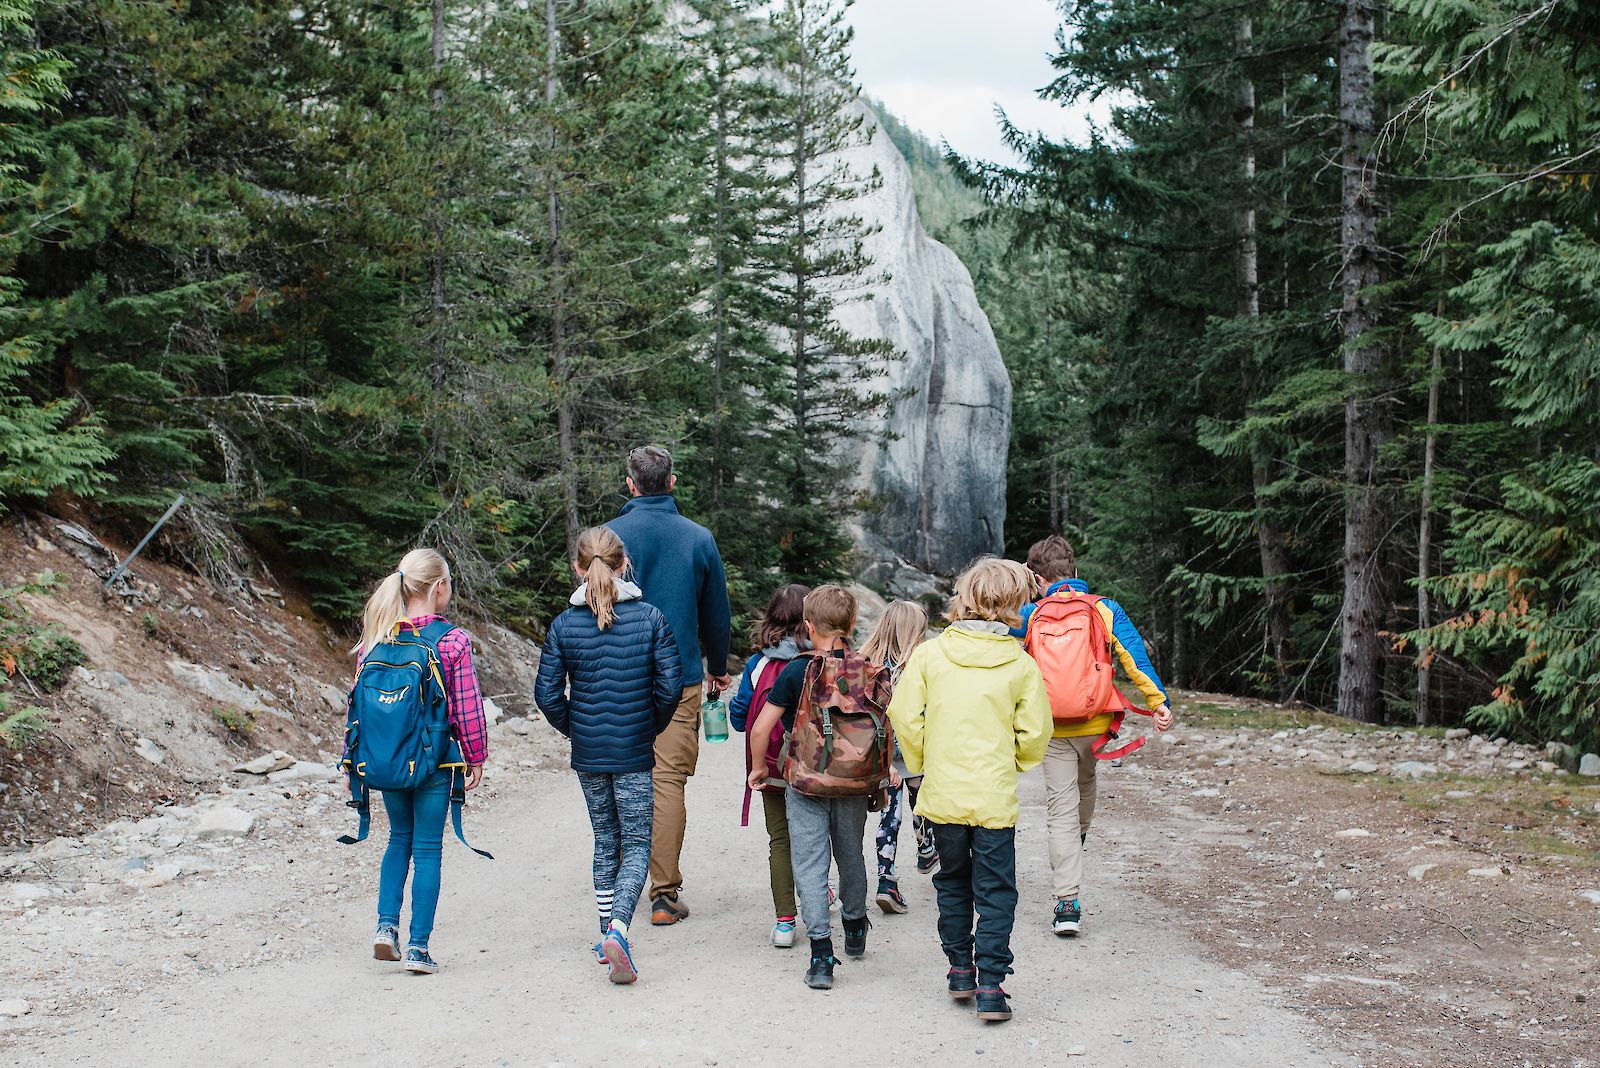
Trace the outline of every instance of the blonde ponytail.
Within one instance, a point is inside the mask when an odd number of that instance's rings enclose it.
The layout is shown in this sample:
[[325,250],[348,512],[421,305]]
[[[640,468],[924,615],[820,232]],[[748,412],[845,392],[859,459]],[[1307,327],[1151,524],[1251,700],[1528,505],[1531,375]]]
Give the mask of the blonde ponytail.
[[861,648],[861,656],[869,661],[898,668],[904,666],[912,651],[925,640],[928,623],[927,612],[919,603],[897,600],[888,605],[881,619]]
[[595,615],[599,629],[608,629],[614,621],[617,594],[615,580],[625,570],[627,563],[625,548],[619,536],[608,527],[600,526],[587,529],[579,536],[576,546],[576,566],[584,575],[586,586],[586,602]]
[[407,606],[409,599],[430,596],[439,584],[449,578],[449,567],[443,556],[433,549],[419,548],[408,552],[402,559],[397,570],[384,578],[367,601],[362,618],[362,636],[354,652],[364,655],[379,645],[394,638],[400,625],[407,619]]

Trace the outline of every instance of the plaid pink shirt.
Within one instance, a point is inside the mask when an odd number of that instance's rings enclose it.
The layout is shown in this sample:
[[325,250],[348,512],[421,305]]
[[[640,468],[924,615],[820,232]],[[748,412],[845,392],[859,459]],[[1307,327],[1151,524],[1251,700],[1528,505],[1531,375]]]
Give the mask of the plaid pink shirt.
[[[446,686],[449,717],[460,743],[464,759],[469,765],[476,766],[485,763],[488,749],[488,734],[484,703],[473,659],[470,639],[464,630],[458,628],[451,631],[440,640],[438,647]],[[444,617],[433,613],[410,618],[403,626],[418,629]],[[358,664],[362,656],[358,653]]]

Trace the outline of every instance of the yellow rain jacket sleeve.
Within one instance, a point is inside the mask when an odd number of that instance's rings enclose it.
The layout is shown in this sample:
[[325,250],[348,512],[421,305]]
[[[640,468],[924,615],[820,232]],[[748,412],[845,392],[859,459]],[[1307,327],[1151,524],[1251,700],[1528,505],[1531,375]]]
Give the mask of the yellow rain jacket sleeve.
[[912,654],[898,683],[888,710],[909,773],[925,775],[918,796],[918,813],[934,822],[995,828],[1014,827],[1020,814],[1016,791],[1017,775],[1042,763],[1054,727],[1047,695],[1038,667],[1010,636],[952,626],[938,638],[923,644]]

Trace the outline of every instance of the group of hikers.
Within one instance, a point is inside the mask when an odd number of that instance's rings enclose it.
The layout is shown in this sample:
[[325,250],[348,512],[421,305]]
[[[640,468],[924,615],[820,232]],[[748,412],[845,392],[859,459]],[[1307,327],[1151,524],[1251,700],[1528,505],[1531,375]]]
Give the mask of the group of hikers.
[[[1081,932],[1084,847],[1095,805],[1097,762],[1130,752],[1139,742],[1108,749],[1128,710],[1151,714],[1158,732],[1170,728],[1174,715],[1141,636],[1118,604],[1089,593],[1067,541],[1055,534],[1031,546],[1025,563],[983,557],[958,576],[942,633],[930,639],[926,609],[911,601],[893,601],[857,649],[858,599],[843,585],[780,586],[752,630],[752,648],[735,689],[729,670],[730,610],[722,563],[712,534],[678,512],[670,453],[645,445],[627,457],[629,500],[617,518],[576,539],[571,605],[548,625],[533,698],[550,725],[571,740],[571,758],[594,831],[594,893],[600,936],[592,951],[615,984],[638,978],[629,936],[638,902],[648,892],[652,925],[669,926],[690,916],[679,862],[686,825],[685,785],[698,763],[703,695],[733,692],[728,719],[747,739],[745,820],[758,793],[768,834],[774,947],[791,947],[799,918],[811,946],[806,985],[831,989],[837,964],[830,912],[840,911],[845,957],[864,957],[870,928],[864,838],[869,811],[878,811],[876,905],[886,913],[906,913],[895,860],[904,810],[912,812],[917,871],[932,875],[949,996],[974,1003],[982,1021],[1010,1020],[1013,1011],[1001,982],[1014,969],[1010,942],[1018,899],[1015,838],[1018,774],[1044,763],[1054,932],[1067,938]],[[443,617],[452,595],[449,565],[435,550],[410,551],[366,603],[344,753],[353,797],[366,837],[368,789],[379,789],[390,827],[379,880],[374,956],[425,974],[439,970],[428,949],[439,890],[442,841],[447,813],[461,838],[460,805],[480,781],[487,752],[487,721],[468,636]],[[1112,683],[1117,662],[1141,692],[1143,707],[1132,706]],[[413,879],[410,925],[403,953],[398,933],[407,874]]]

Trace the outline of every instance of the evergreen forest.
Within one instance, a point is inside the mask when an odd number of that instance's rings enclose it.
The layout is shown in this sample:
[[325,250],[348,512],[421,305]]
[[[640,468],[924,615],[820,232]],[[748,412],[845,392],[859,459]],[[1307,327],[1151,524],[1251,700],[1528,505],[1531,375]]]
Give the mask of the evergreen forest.
[[[875,277],[860,244],[875,223],[853,209],[878,176],[832,165],[829,154],[871,135],[856,112],[846,3],[835,0],[531,0],[510,4],[349,0],[0,0],[0,278],[0,506],[13,512],[69,499],[133,540],[182,492],[189,497],[156,549],[227,586],[261,565],[307,589],[318,612],[344,622],[403,546],[426,541],[450,555],[469,600],[514,625],[533,630],[567,594],[565,550],[582,526],[615,514],[626,448],[651,439],[678,457],[683,510],[715,531],[746,612],[780,582],[845,575],[849,550],[835,484],[816,473],[890,399],[874,371],[896,354],[838,328],[832,312]],[[1001,122],[1014,159],[964,158],[884,116],[884,130],[912,166],[923,223],[970,268],[1014,383],[1006,546],[1014,556],[1048,531],[1067,533],[1096,589],[1124,603],[1176,685],[1305,701],[1366,722],[1468,723],[1492,733],[1596,748],[1600,731],[1600,5],[1574,0],[1062,0],[1044,97],[1065,109],[1106,108],[1110,118],[1080,143]]]

